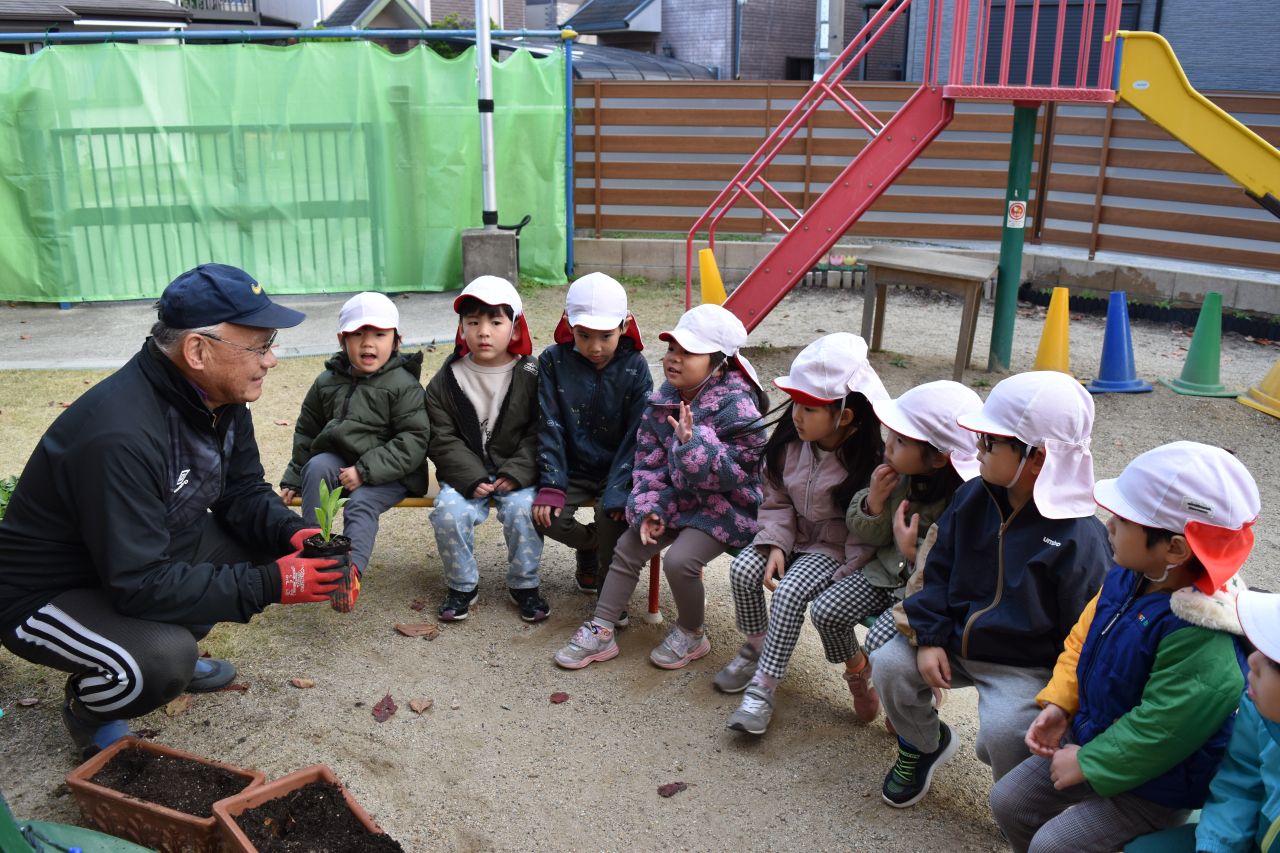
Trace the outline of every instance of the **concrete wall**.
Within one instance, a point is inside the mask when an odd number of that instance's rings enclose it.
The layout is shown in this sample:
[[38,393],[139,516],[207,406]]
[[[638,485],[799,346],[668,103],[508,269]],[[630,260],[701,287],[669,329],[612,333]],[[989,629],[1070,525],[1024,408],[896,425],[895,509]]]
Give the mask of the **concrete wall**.
[[[475,24],[475,0],[430,0],[431,22],[437,22],[450,13],[458,13],[464,27],[469,28]],[[520,29],[525,27],[525,0],[502,0],[502,7],[504,16],[503,25],[504,29]],[[498,16],[490,15],[491,19],[496,22]]]
[[659,37],[658,50],[669,43],[676,59],[719,69],[720,79],[732,79],[733,13],[736,0],[703,0],[699,3],[691,3],[686,0],[662,0],[662,32]]

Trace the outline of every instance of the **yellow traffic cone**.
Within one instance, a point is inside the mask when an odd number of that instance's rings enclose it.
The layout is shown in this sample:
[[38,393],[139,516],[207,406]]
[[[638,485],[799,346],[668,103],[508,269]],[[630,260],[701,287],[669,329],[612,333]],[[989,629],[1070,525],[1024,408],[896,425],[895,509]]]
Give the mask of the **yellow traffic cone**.
[[723,305],[727,298],[726,292],[716,262],[713,249],[707,248],[699,251],[700,286],[701,290],[701,301],[704,305],[709,303]]
[[1071,376],[1069,349],[1069,293],[1066,287],[1054,287],[1033,369],[1062,372]]
[[1237,398],[1238,402],[1274,417],[1280,418],[1280,359],[1275,363],[1260,384],[1252,387],[1243,394]]

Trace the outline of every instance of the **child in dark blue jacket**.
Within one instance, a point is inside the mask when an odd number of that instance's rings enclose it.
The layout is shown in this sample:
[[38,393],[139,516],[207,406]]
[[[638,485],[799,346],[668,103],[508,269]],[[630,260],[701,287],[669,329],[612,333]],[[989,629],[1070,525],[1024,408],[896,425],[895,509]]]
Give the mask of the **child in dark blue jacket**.
[[[620,283],[598,271],[579,278],[568,288],[565,311],[554,333],[555,343],[539,355],[539,402],[541,411],[537,457],[539,488],[534,502],[533,518],[539,532],[576,550],[576,584],[582,592],[597,592],[613,556],[615,544],[627,527],[623,514],[631,486],[636,431],[653,385],[637,324],[627,308],[627,294]],[[594,523],[584,524],[574,518],[578,505],[596,500]]]
[[938,523],[937,539],[925,562],[923,588],[903,601],[909,634],[901,634],[872,653],[873,682],[899,740],[899,758],[886,777],[881,794],[888,805],[900,808],[913,805],[926,795],[934,771],[956,752],[957,742],[934,708],[933,689],[972,686],[979,691],[979,730],[974,748],[997,780],[1029,756],[1023,735],[1040,710],[1034,699],[1047,680],[1068,633],[1098,588],[1111,558],[1104,527],[1094,516],[1092,459],[1088,447],[1094,412],[1091,396],[1069,375],[1053,372],[1032,372],[1009,377],[996,385],[980,410],[958,417],[958,425],[977,433],[979,476],[960,487]]

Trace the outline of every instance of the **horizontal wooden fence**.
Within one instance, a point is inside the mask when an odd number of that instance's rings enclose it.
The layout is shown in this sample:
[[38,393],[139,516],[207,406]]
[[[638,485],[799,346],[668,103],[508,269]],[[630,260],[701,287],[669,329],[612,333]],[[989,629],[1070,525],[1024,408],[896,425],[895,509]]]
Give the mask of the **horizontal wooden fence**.
[[[1266,269],[1280,269],[1280,222],[1208,163],[1129,108],[1071,104],[1044,107],[1040,111],[1027,240],[1083,248],[1089,252],[1110,251]],[[635,82],[587,81],[575,86],[575,228],[598,236],[626,232],[685,232],[807,89],[800,82]],[[959,103],[954,121],[848,233],[855,238],[890,238],[947,241],[999,241],[1014,107],[1001,103]],[[865,144],[866,135],[843,110],[829,104],[791,141],[765,175],[793,206],[805,210]],[[1210,94],[1211,98],[1273,144],[1280,145],[1280,95]],[[850,84],[855,97],[886,121],[916,88],[911,84]],[[720,224],[718,232],[766,236],[777,226],[757,208],[741,201]],[[779,204],[772,212],[788,224],[795,218]]]

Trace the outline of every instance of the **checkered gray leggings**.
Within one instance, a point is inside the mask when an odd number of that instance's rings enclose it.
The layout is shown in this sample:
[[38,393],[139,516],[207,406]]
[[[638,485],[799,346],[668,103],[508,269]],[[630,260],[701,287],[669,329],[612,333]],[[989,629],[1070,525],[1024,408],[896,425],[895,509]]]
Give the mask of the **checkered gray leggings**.
[[822,641],[827,659],[833,663],[841,663],[853,657],[859,648],[854,629],[867,618],[879,616],[868,632],[864,649],[868,655],[898,634],[891,609],[896,601],[891,590],[873,586],[866,579],[862,572],[858,571],[832,584],[813,601],[810,615]]
[[832,575],[842,566],[837,560],[823,555],[797,552],[789,557],[786,572],[771,595],[767,610],[762,584],[768,557],[753,545],[743,549],[732,562],[730,575],[733,592],[737,627],[745,634],[766,634],[759,665],[765,674],[778,679],[783,678],[798,640],[808,604],[832,583]]

